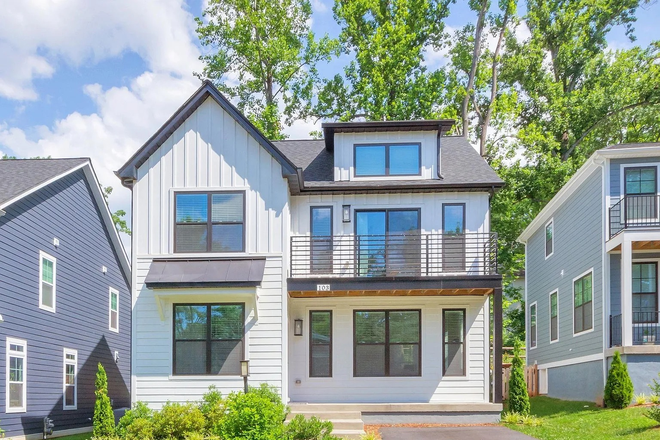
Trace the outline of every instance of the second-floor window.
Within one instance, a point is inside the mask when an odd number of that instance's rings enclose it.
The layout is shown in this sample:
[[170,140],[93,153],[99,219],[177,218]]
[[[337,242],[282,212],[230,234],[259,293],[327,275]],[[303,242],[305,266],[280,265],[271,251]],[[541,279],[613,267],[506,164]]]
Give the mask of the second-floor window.
[[626,196],[625,208],[626,210],[626,220],[633,220],[655,218],[657,214],[656,198],[657,186],[657,169],[654,165],[650,167],[626,167],[624,173],[624,192]]
[[632,290],[633,312],[633,323],[653,323],[657,322],[657,298],[658,294],[657,289],[657,263],[653,262],[646,262],[642,263],[633,263],[632,268]]
[[245,248],[245,231],[244,224],[245,192],[219,192],[203,193],[197,192],[187,193],[175,193],[175,244],[174,251],[179,253],[184,252],[196,253],[201,252],[243,252]]
[[116,332],[119,332],[119,309],[118,304],[119,294],[117,290],[110,288],[109,291],[109,329]]
[[39,299],[39,307],[42,309],[55,312],[56,298],[56,258],[42,252],[40,254],[40,276]]
[[593,300],[592,271],[574,280],[574,334],[580,333],[589,330],[593,329]]
[[533,303],[530,307],[530,348],[535,348],[537,345],[537,304]]
[[554,223],[552,219],[545,227],[545,257],[547,258],[553,254],[554,248]]
[[368,176],[396,176],[417,175],[421,175],[421,148],[420,144],[381,144],[377,145],[355,145],[354,155],[355,163],[355,176],[359,177]]

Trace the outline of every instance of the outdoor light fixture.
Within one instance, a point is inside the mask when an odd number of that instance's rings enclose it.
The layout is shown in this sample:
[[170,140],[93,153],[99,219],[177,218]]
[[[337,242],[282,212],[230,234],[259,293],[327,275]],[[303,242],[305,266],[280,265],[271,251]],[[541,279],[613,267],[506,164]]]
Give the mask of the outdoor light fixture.
[[244,381],[244,392],[248,394],[248,387],[249,365],[249,360],[242,360],[241,362],[240,360],[241,370],[241,376],[243,377]]
[[350,223],[350,205],[343,205],[342,208],[342,221],[345,223]]
[[294,336],[302,336],[303,334],[303,320],[301,319],[295,319],[294,322]]

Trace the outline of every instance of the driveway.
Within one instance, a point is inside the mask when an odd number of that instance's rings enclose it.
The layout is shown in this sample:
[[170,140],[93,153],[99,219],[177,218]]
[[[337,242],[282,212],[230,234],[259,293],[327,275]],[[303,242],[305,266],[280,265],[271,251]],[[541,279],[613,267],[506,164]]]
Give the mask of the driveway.
[[528,440],[534,438],[505,427],[497,426],[473,427],[467,426],[465,427],[445,427],[423,428],[399,428],[395,427],[381,428],[380,432],[383,440],[485,440]]

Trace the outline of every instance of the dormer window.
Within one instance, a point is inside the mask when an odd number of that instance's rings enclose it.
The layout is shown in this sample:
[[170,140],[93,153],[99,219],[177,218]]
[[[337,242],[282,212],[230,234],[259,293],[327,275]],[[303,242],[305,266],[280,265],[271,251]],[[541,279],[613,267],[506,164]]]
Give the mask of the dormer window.
[[383,144],[355,145],[354,152],[355,176],[359,177],[392,176],[416,176],[421,175],[421,145],[418,143],[410,144]]

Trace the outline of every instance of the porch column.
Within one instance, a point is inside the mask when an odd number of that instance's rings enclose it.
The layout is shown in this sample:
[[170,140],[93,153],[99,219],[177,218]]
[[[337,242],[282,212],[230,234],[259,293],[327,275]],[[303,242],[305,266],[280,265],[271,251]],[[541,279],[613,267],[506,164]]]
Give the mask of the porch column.
[[622,337],[622,346],[633,346],[633,335],[632,331],[633,327],[632,318],[633,318],[632,295],[632,241],[624,235],[621,246],[621,315]]
[[503,324],[502,315],[502,287],[496,287],[493,291],[493,342],[494,346],[493,371],[494,380],[493,401],[495,403],[502,403],[502,328]]

